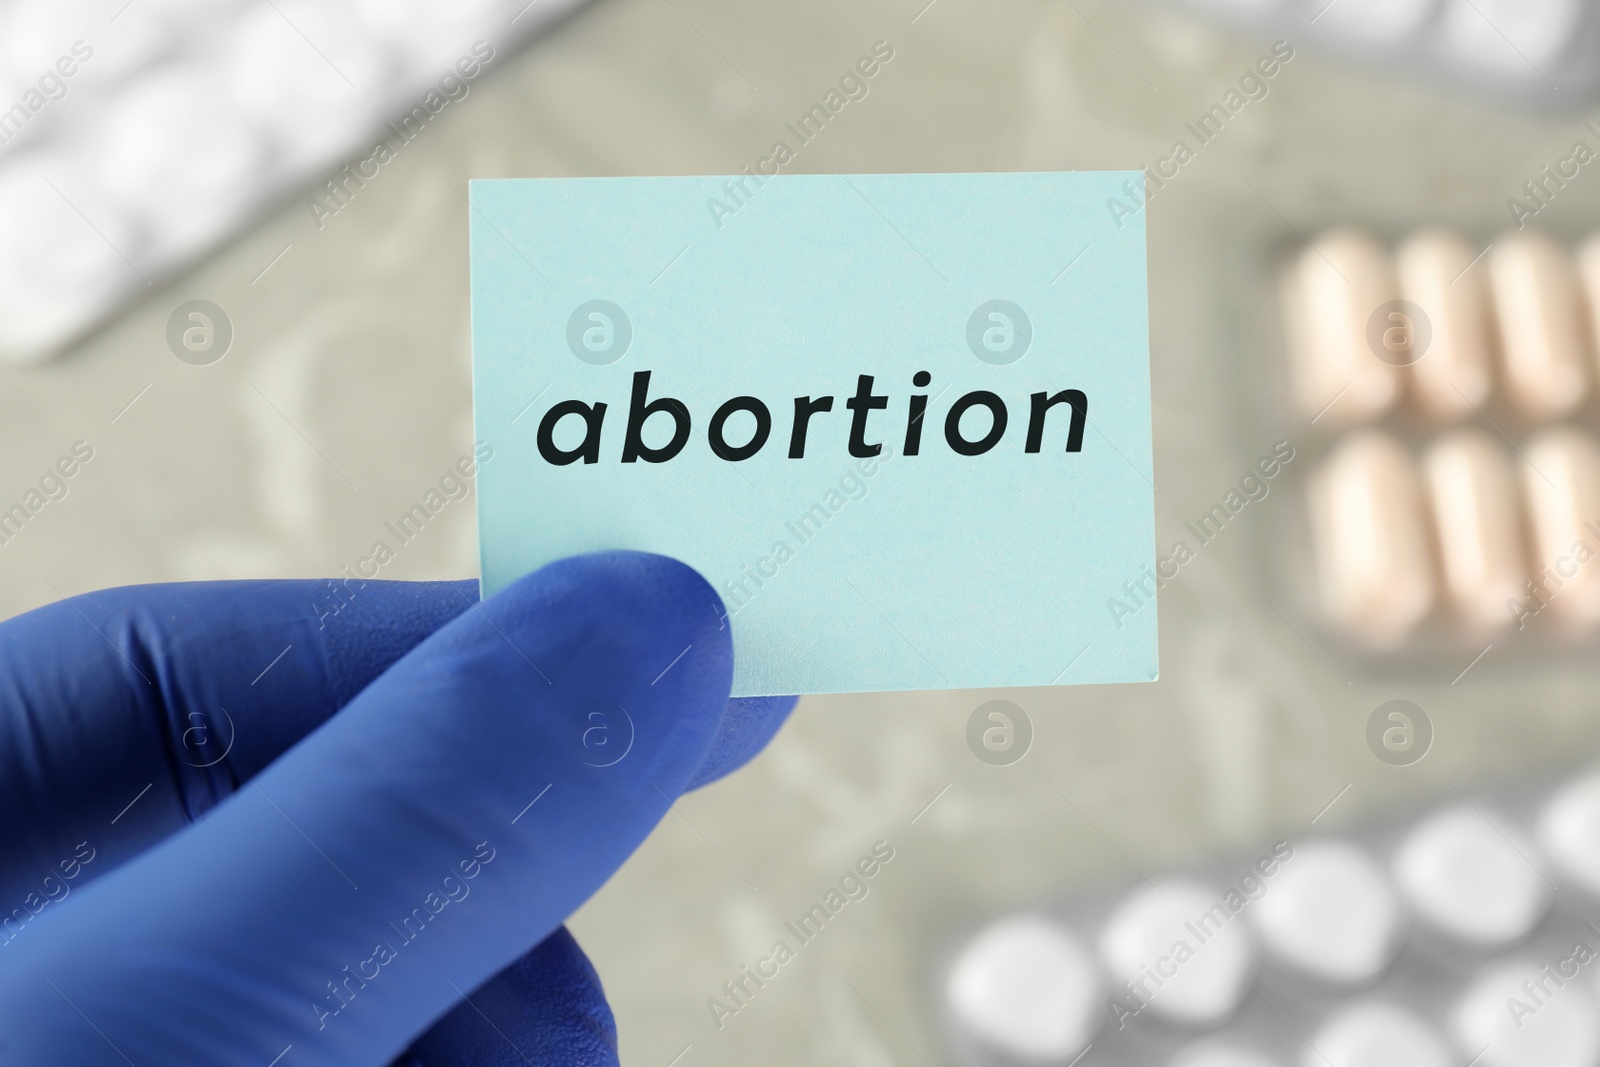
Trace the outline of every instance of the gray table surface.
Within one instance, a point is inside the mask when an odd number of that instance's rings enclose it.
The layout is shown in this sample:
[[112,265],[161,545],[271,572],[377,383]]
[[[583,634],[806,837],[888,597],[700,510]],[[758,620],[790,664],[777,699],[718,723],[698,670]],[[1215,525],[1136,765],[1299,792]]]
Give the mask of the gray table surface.
[[[895,59],[793,164],[796,172],[1136,168],[1164,153],[1185,122],[1211,105],[1268,46],[1163,10],[1085,0],[985,5],[957,0],[823,0],[808,4],[604,0],[505,64],[319,230],[301,201],[283,204],[202,266],[156,291],[58,362],[0,372],[0,497],[18,496],[77,438],[96,447],[94,462],[0,554],[0,611],[9,615],[66,595],[119,583],[252,576],[323,576],[352,561],[471,444],[464,182],[468,177],[726,172],[752,160],[878,39],[892,43]],[[1297,502],[1287,483],[1204,551],[1161,596],[1162,681],[1148,686],[807,697],[772,747],[744,773],[683,799],[647,844],[572,921],[615,1005],[628,1064],[906,1064],[946,1061],[928,991],[940,939],[983,914],[1251,843],[1266,834],[1301,835],[1492,774],[1532,774],[1600,744],[1584,656],[1538,672],[1492,654],[1452,687],[1467,657],[1378,673],[1293,626],[1242,578],[1278,597],[1259,560],[1274,557]],[[1579,136],[1578,119],[1504,112],[1301,53],[1149,206],[1158,541],[1166,545],[1284,432],[1272,412],[1275,348],[1264,285],[1270,255],[1330,222],[1357,221],[1390,236],[1420,222],[1450,222],[1482,241],[1506,224],[1505,198]],[[896,855],[856,902],[719,1030],[706,1004],[879,839]],[[384,570],[387,578],[461,577],[476,573],[473,512],[455,505]],[[1380,764],[1362,740],[1369,711],[1395,695],[1417,700],[1437,725],[1435,750],[1411,768]],[[236,326],[232,352],[209,368],[180,364],[163,342],[167,314],[193,296],[221,304]],[[981,764],[964,741],[968,714],[995,695],[1022,705],[1038,731],[1032,752],[1009,768]],[[1539,218],[1567,237],[1600,220],[1587,172]]]

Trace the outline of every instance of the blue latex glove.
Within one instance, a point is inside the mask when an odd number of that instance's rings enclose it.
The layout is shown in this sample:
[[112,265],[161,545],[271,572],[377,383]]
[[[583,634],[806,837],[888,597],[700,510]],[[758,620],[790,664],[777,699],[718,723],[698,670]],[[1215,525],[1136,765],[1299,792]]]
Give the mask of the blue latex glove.
[[733,656],[717,595],[693,570],[663,557],[611,552],[554,563],[479,604],[474,583],[226,582],[112,589],[43,608],[0,624],[0,1067],[222,1065],[468,1067],[616,1064],[615,1029],[593,970],[561,924],[636,848],[682,791],[729,771],[759,751],[793,705],[793,698],[728,701]]

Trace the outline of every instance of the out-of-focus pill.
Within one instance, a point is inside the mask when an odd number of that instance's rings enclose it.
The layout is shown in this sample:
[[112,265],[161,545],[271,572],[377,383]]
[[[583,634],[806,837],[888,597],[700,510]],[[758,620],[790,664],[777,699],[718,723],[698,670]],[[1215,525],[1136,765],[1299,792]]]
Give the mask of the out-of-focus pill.
[[1473,1067],[1593,1067],[1600,1062],[1600,1010],[1594,1005],[1592,989],[1550,975],[1552,970],[1531,959],[1495,963],[1472,984],[1451,1012],[1451,1025],[1458,1043],[1473,1059]]
[[1582,401],[1588,389],[1588,344],[1585,334],[1576,272],[1568,253],[1549,236],[1530,230],[1506,235],[1497,240],[1487,257],[1507,393],[1523,412],[1533,418],[1554,418],[1570,411]]
[[1503,448],[1480,433],[1463,431],[1441,437],[1429,450],[1423,459],[1423,469],[1434,518],[1444,595],[1457,615],[1474,628],[1495,629],[1510,623],[1515,617],[1506,604],[1521,599],[1526,578],[1526,559],[1520,521],[1521,511],[1517,477]]
[[[447,67],[476,45],[475,55],[481,60],[484,56],[482,37],[486,34],[498,39],[500,33],[488,33],[505,22],[507,10],[511,17],[521,19],[527,7],[491,0],[461,0],[447,4],[423,0],[357,0],[355,7],[359,15],[369,26],[413,54],[416,65]],[[528,21],[524,18],[520,24],[510,27],[513,32]]]
[[1230,15],[1244,14],[1259,15],[1286,6],[1287,0],[1204,0],[1202,5]]
[[1397,645],[1428,612],[1434,601],[1435,583],[1427,527],[1415,464],[1402,447],[1391,438],[1371,431],[1349,436],[1314,475],[1309,486],[1311,532],[1321,596],[1331,618],[1376,647]]
[[1136,890],[1117,908],[1101,932],[1100,953],[1116,987],[1111,992],[1129,1012],[1149,1011],[1172,1021],[1204,1026],[1221,1021],[1238,1007],[1254,963],[1252,942],[1222,895],[1193,880],[1167,880]]
[[1357,1003],[1339,1010],[1319,1028],[1302,1057],[1303,1067],[1456,1067],[1457,1061],[1443,1036],[1412,1010],[1380,999]]
[[1326,232],[1291,261],[1282,278],[1283,302],[1290,343],[1293,383],[1297,401],[1305,416],[1331,425],[1359,423],[1385,411],[1396,398],[1400,386],[1395,364],[1404,362],[1404,356],[1379,358],[1369,343],[1369,327],[1374,315],[1399,297],[1399,288],[1392,265],[1384,250],[1370,237],[1353,229]]
[[99,147],[99,177],[107,192],[147,227],[152,237],[151,259],[168,263],[203,246],[245,213],[271,166],[254,129],[198,65],[176,65],[148,72],[124,89],[107,110],[105,138]]
[[1278,1060],[1256,1049],[1231,1042],[1221,1042],[1205,1041],[1185,1048],[1170,1063],[1167,1067],[1281,1067]]
[[999,919],[982,930],[966,944],[948,972],[945,995],[954,1020],[965,1033],[996,1052],[1030,1064],[1064,1063],[1087,1048],[1103,1016],[1102,983],[1089,953],[1072,934],[1045,916],[1025,914]]
[[[112,0],[57,0],[53,2],[0,2],[0,66],[33,82],[65,57],[71,88],[62,90],[64,99],[76,96],[84,85],[108,86],[120,81],[173,47],[180,27],[144,1],[135,6]],[[209,9],[225,5],[209,0],[205,6]],[[197,17],[216,17],[207,11]]]
[[[1579,276],[1585,298],[1583,302],[1588,314],[1590,338],[1600,342],[1600,232],[1596,232],[1579,246],[1576,256]],[[1591,354],[1597,357],[1596,371],[1600,374],[1600,343],[1591,346]]]
[[1479,253],[1454,233],[1443,230],[1425,230],[1412,235],[1394,253],[1402,296],[1420,309],[1427,321],[1408,324],[1420,339],[1410,369],[1411,395],[1417,406],[1434,419],[1454,419],[1467,414],[1488,401],[1492,387],[1492,376],[1486,271],[1474,262]]
[[256,4],[243,13],[232,33],[228,66],[230,90],[250,118],[278,135],[278,151],[289,155],[291,164],[322,164],[349,150],[375,123],[377,111],[389,72],[384,57],[349,10],[308,0],[275,0]]
[[1524,608],[1542,612],[1546,605],[1552,615],[1574,629],[1586,629],[1600,622],[1600,563],[1594,559],[1600,547],[1600,449],[1588,435],[1566,427],[1542,432],[1524,446],[1526,461],[1522,480],[1533,532],[1533,573]]
[[42,356],[90,323],[103,302],[142,283],[138,272],[123,255],[136,253],[133,238],[122,216],[72,178],[76,169],[72,158],[51,152],[37,152],[0,166],[0,313],[0,358],[25,353]]
[[1534,845],[1516,828],[1463,803],[1435,812],[1410,831],[1395,854],[1393,870],[1402,895],[1420,919],[1437,930],[1469,946],[1482,948],[1503,946],[1525,937],[1543,917],[1551,904],[1553,889],[1537,865]]
[[1450,0],[1442,19],[1442,38],[1447,54],[1458,61],[1517,77],[1545,88],[1548,81],[1542,71],[1560,59],[1569,46],[1586,7],[1582,0]]
[[0,67],[31,81],[50,68],[75,39],[82,45],[97,30],[107,26],[118,10],[109,2],[101,3],[69,2],[63,0],[55,3],[0,3]]
[[1341,0],[1321,8],[1320,22],[1329,30],[1346,37],[1366,42],[1394,44],[1404,40],[1414,33],[1435,6],[1435,0]]
[[1592,896],[1600,897],[1600,768],[1585,773],[1568,783],[1547,802],[1539,817],[1537,831],[1543,851],[1561,877]]
[[1297,847],[1292,861],[1285,863],[1250,912],[1267,952],[1285,964],[1324,981],[1343,984],[1363,983],[1377,976],[1395,956],[1402,924],[1399,903],[1382,871],[1363,849],[1341,841],[1315,841]]

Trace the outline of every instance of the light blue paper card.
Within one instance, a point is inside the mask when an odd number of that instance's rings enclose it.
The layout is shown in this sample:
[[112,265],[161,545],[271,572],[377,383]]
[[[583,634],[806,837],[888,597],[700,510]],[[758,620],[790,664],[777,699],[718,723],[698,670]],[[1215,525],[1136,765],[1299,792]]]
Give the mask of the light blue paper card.
[[1144,214],[1111,213],[1139,172],[479,180],[471,188],[475,434],[494,449],[479,475],[480,542],[484,595],[549,562],[576,553],[623,548],[665,553],[695,566],[721,594],[736,650],[735,696],[1150,681],[1158,674],[1154,596],[1130,614],[1125,583],[1153,591],[1154,538]]

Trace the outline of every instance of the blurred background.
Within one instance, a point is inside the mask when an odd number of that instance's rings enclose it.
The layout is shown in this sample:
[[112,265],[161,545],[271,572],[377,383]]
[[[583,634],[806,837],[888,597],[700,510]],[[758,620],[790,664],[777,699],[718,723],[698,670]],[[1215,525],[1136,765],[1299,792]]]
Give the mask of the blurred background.
[[[0,615],[113,584],[197,579],[334,575],[357,558],[471,446],[466,182],[473,177],[731,173],[758,158],[880,40],[894,58],[788,167],[793,173],[1144,168],[1185,138],[1197,151],[1148,203],[1157,540],[1162,552],[1281,440],[1294,443],[1299,459],[1160,591],[1162,681],[1148,686],[806,697],[770,749],[743,773],[685,798],[629,864],[571,922],[615,1005],[625,1062],[645,1065],[964,1063],[941,1007],[940,967],[963,930],[1015,908],[1068,907],[1077,894],[1251,852],[1259,842],[1365,826],[1485,782],[1541,783],[1600,749],[1592,645],[1490,641],[1374,655],[1319,623],[1305,593],[1305,475],[1323,446],[1289,401],[1275,277],[1281,261],[1331,225],[1355,225],[1387,244],[1424,225],[1447,225],[1478,249],[1516,222],[1507,201],[1587,140],[1590,11],[1578,3],[1472,4],[1492,26],[1449,53],[1406,37],[1445,4],[1229,4],[1230,12],[1093,0],[820,0],[807,4],[697,0],[475,3],[454,36],[416,31],[432,4],[305,6],[160,0],[62,5],[0,0],[0,108],[0,176],[0,351],[0,509],[21,501],[79,441],[94,455],[0,544]],[[709,1005],[880,840],[894,858],[798,957],[720,1024]],[[452,505],[384,569],[384,578],[455,578],[477,573],[473,511]],[[1537,211],[1537,226],[1571,248],[1600,222],[1600,179],[1585,166]],[[1389,699],[1411,700],[1432,726],[1426,758],[1398,765],[1368,745],[1368,718]],[[984,759],[967,728],[976,708],[1006,699],[1031,723],[1032,745],[1011,760]],[[1294,56],[1203,146],[1186,130],[1274,49],[1290,41]],[[456,64],[481,40],[494,55],[469,77]],[[1387,29],[1400,9],[1422,12],[1397,33]],[[394,158],[372,161],[379,134]]]

